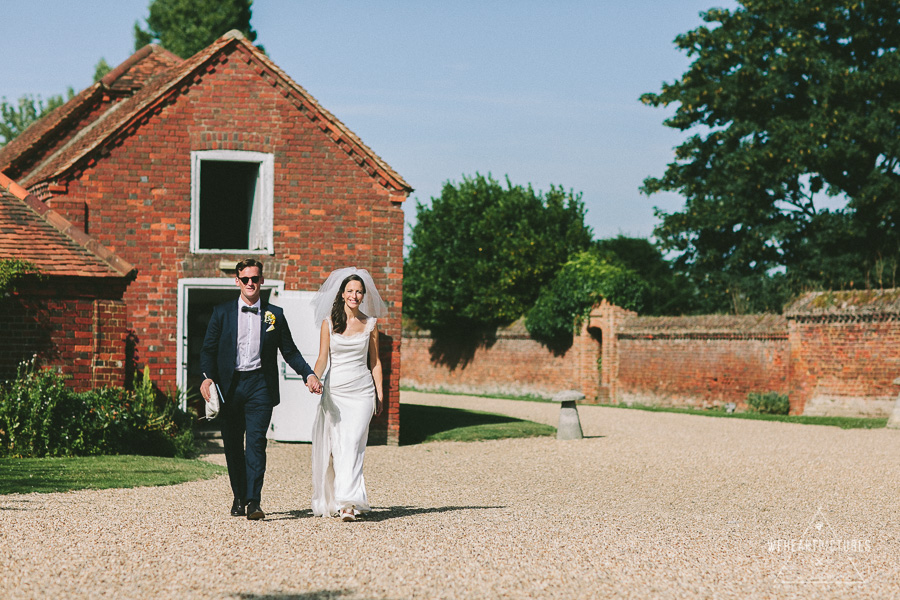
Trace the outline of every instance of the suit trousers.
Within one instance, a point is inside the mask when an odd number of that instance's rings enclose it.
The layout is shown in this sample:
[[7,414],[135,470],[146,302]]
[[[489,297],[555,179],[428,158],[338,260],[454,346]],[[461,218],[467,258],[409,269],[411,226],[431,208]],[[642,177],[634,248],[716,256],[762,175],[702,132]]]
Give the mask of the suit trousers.
[[[230,389],[221,411],[222,423],[221,430],[229,477],[234,497],[246,501],[260,501],[266,465],[267,430],[270,424],[273,410],[272,401],[264,378],[263,371],[260,369],[252,372],[235,372]],[[246,433],[246,450],[244,441]]]

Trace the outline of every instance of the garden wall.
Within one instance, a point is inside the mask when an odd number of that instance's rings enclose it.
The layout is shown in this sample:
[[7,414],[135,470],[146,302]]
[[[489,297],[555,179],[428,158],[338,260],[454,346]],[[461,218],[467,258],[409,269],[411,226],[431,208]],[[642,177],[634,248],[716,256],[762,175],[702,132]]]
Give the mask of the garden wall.
[[425,389],[440,389],[469,393],[496,393],[550,395],[561,389],[575,388],[585,392],[587,402],[612,402],[691,407],[711,407],[733,402],[742,409],[750,392],[777,392],[789,395],[792,414],[882,417],[890,415],[899,387],[892,382],[900,376],[900,289],[857,292],[824,292],[807,294],[785,309],[784,315],[711,315],[687,317],[643,317],[604,302],[595,308],[568,352],[558,356],[530,338],[520,323],[498,334],[495,342],[476,348],[467,360],[448,365],[427,334],[404,334],[402,385]]
[[619,369],[616,384],[616,397],[619,402],[642,404],[707,408],[731,402],[743,409],[748,393],[772,391],[786,393],[790,390],[790,351],[787,322],[781,315],[756,315],[740,316],[712,315],[691,317],[637,317],[629,320],[617,332]]
[[488,340],[482,345],[474,345],[466,339],[442,340],[436,343],[427,331],[404,331],[402,346],[402,362],[401,385],[422,390],[446,391],[471,394],[529,395],[549,397],[560,391],[568,389],[596,388],[598,376],[597,363],[601,345],[585,330],[584,335],[576,337],[576,342],[565,354],[555,354],[528,336],[523,323],[519,321],[497,332],[495,339]]
[[900,376],[900,289],[845,292],[827,292],[807,295],[785,311],[789,320],[795,394],[792,398],[792,406],[796,403],[803,414],[880,417],[889,417],[900,387],[892,382]]

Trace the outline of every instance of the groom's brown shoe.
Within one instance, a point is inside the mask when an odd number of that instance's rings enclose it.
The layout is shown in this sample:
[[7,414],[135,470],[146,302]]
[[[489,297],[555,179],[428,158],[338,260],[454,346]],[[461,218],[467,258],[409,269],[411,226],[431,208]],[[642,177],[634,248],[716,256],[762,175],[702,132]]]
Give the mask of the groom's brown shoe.
[[257,501],[252,501],[252,500],[248,502],[246,509],[247,515],[247,520],[261,520],[265,518],[265,514]]
[[231,516],[245,516],[245,507],[242,500],[238,498],[235,498],[232,505],[231,510]]

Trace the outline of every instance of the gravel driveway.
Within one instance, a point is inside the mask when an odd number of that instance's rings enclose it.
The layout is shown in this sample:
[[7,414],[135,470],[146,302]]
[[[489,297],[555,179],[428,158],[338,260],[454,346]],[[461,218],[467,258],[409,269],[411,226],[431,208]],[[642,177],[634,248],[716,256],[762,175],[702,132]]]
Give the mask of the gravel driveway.
[[[262,505],[269,515],[263,523],[230,517],[226,477],[168,487],[0,496],[0,598],[234,598],[238,599],[589,598],[894,598],[900,596],[900,430],[853,430],[582,406],[579,410],[586,439],[575,442],[543,438],[470,443],[444,442],[405,447],[369,447],[365,474],[374,511],[363,522],[343,523],[310,515],[310,445],[272,443]],[[402,401],[486,410],[555,424],[559,407],[549,404],[403,392]],[[214,452],[208,459],[224,465],[223,455]]]

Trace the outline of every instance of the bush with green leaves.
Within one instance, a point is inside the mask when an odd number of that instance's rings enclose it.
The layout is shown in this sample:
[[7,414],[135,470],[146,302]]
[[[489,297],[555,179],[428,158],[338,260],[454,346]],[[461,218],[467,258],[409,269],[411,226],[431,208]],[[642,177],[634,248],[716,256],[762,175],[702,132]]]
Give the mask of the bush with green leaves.
[[789,414],[790,407],[789,398],[787,395],[774,392],[758,393],[760,392],[750,392],[747,397],[747,404],[750,411],[762,414],[785,415]]
[[20,364],[16,379],[0,386],[0,456],[17,457],[78,456],[109,454],[134,454],[185,458],[196,454],[192,417],[180,409],[176,400],[161,395],[154,389],[147,372],[133,392],[119,388],[104,388],[78,393],[65,386],[63,377],[54,370],[38,368],[35,359]]
[[32,275],[36,277],[42,277],[37,268],[33,263],[17,259],[0,259],[0,296],[16,291],[15,285],[17,281],[28,275]]
[[542,286],[549,282],[569,256],[590,246],[592,230],[584,224],[585,210],[579,195],[554,186],[546,193],[535,191],[531,186],[513,185],[507,178],[505,187],[491,177],[477,174],[457,184],[446,182],[439,198],[432,198],[431,206],[417,205],[417,222],[412,231],[412,242],[404,267],[404,313],[421,327],[435,331],[470,331],[507,325],[524,315],[534,303]]
[[578,253],[565,263],[552,280],[542,289],[537,301],[527,314],[525,325],[532,337],[552,347],[570,345],[573,336],[589,313],[593,305],[605,298],[611,303],[629,310],[639,311],[650,288],[649,284],[635,272],[619,264],[612,263],[600,256],[598,251],[593,250]]

